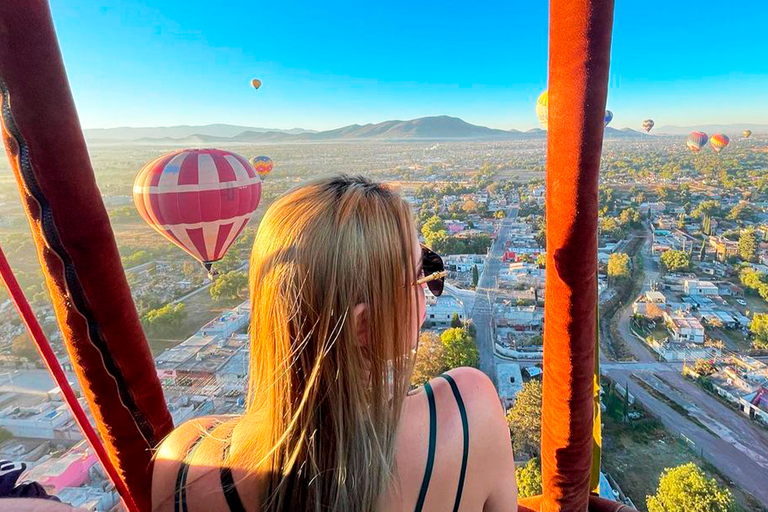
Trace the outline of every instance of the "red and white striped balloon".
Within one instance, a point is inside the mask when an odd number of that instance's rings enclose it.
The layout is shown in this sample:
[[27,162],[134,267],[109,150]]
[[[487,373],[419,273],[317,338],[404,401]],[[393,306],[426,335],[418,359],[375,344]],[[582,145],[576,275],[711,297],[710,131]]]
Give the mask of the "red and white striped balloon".
[[245,158],[232,152],[214,149],[186,149],[164,155],[152,161],[139,171],[134,183],[133,194],[135,205],[141,217],[154,229],[198,260],[210,270],[211,263],[221,259],[238,235],[242,232],[259,204],[261,193],[261,180]]

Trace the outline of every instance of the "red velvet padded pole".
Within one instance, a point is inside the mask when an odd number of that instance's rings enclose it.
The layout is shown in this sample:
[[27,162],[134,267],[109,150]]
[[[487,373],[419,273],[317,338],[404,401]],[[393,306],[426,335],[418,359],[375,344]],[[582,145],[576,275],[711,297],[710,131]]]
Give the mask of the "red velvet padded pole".
[[172,428],[172,423],[122,267],[110,224],[93,173],[67,80],[47,2],[43,0],[2,0],[0,4],[0,91],[2,95],[2,135],[15,176],[66,347],[100,435],[111,459],[141,511],[150,509],[151,463],[154,448]]
[[595,365],[598,179],[607,91],[613,10],[613,0],[550,0],[550,47],[548,100],[549,104],[547,163],[547,242],[542,440],[543,497],[540,506],[542,511],[584,511],[588,508],[592,457],[593,383]]

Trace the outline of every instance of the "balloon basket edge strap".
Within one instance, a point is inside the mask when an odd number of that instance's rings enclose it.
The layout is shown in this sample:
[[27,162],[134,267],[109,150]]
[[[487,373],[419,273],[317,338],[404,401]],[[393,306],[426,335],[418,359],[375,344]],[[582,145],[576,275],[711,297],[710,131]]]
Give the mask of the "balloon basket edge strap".
[[109,457],[106,450],[76,396],[55,354],[20,286],[0,245],[0,278],[5,286],[14,305],[47,368],[49,373],[60,390],[71,413],[88,443],[121,497],[124,505],[129,512],[140,512],[128,489]]

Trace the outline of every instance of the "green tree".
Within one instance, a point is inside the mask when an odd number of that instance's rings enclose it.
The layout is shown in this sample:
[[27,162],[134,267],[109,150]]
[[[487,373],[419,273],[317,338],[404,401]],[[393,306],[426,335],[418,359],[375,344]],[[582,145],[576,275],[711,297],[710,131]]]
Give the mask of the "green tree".
[[758,239],[754,229],[746,229],[741,231],[739,238],[738,245],[739,254],[744,261],[753,261],[756,257],[758,246]]
[[451,321],[451,325],[450,323],[451,328],[460,328],[463,326],[463,322],[460,319],[458,313],[453,313]]
[[707,376],[711,375],[717,371],[716,367],[709,360],[705,359],[696,359],[694,363],[694,371],[700,375]]
[[510,428],[515,451],[538,455],[540,450],[542,388],[540,380],[532,380],[523,384],[523,388],[516,395],[514,404],[507,413],[507,421]]
[[542,494],[542,476],[539,458],[531,458],[525,465],[517,467],[515,471],[518,490],[518,497],[523,498]]
[[477,265],[474,265],[472,269],[472,287],[476,287],[479,281],[479,271]]
[[617,280],[625,279],[630,277],[630,265],[629,267],[630,260],[628,254],[624,253],[612,253],[609,257],[607,264],[607,273],[608,277]]
[[477,367],[479,363],[479,354],[474,337],[467,328],[452,328],[448,329],[442,333],[441,338],[444,348],[446,366],[450,369],[464,366]]
[[751,331],[755,337],[753,344],[755,348],[762,349],[768,348],[768,313],[754,313],[750,326]]
[[763,273],[746,266],[740,270],[739,276],[742,285],[751,290],[758,291],[761,285],[765,284],[765,277]]
[[652,496],[647,496],[646,503],[649,512],[730,512],[734,510],[735,506],[731,492],[719,486],[714,478],[707,479],[703,471],[692,462],[672,468],[665,469],[660,478],[656,494]]
[[209,289],[210,295],[215,301],[230,301],[244,298],[248,288],[248,277],[246,273],[242,271],[230,271],[216,278],[216,279]]
[[506,216],[506,212],[505,214],[504,210],[497,210],[494,214],[494,218],[499,219],[504,219]]
[[11,344],[11,352],[15,357],[24,358],[31,362],[38,360],[38,353],[34,343],[27,333],[25,332],[14,337]]
[[436,215],[434,215],[427,220],[422,224],[421,232],[425,239],[429,239],[431,235],[437,232],[442,231],[444,232],[446,228],[444,223],[441,218]]
[[700,203],[691,213],[692,217],[697,218],[704,216],[712,216],[716,217],[720,215],[721,211],[721,206],[719,201],[713,200],[707,200]]
[[187,316],[185,305],[181,302],[176,304],[167,304],[161,308],[149,310],[142,319],[146,329],[151,333],[157,335],[166,334],[171,332],[180,326],[183,321]]
[[436,334],[432,332],[423,332],[419,337],[419,342],[418,349],[413,371],[411,377],[411,384],[414,386],[420,386],[443,373],[448,369],[445,360],[445,348],[440,337]]
[[661,256],[661,261],[665,269],[671,272],[675,272],[688,269],[690,265],[690,255],[686,252],[679,250],[666,250]]
[[620,223],[624,226],[635,227],[640,224],[640,217],[639,213],[636,209],[632,208],[625,208],[619,216]]

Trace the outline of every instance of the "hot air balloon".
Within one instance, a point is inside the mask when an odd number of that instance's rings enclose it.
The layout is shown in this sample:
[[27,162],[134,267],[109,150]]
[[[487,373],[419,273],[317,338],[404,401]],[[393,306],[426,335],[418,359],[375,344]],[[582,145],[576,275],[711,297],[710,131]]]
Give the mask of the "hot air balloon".
[[250,158],[250,162],[256,172],[263,181],[273,168],[273,161],[269,157],[265,156],[258,156]]
[[135,205],[141,217],[155,230],[202,263],[210,273],[212,263],[222,258],[230,246],[245,227],[259,204],[261,193],[261,180],[245,158],[232,152],[214,149],[186,149],[164,155],[151,161],[140,170],[134,182],[133,195]]
[[644,120],[642,125],[644,130],[649,133],[652,128],[653,128],[655,124],[653,120],[651,119],[647,119],[645,120]]
[[251,84],[253,88],[258,90],[262,84],[262,81],[256,78],[254,78],[253,80],[252,78]]
[[610,110],[606,110],[604,118],[604,125],[606,128],[613,118],[613,114]]
[[747,129],[742,132],[744,138],[749,138],[752,134],[751,130]]
[[726,135],[722,134],[714,134],[710,139],[710,144],[712,148],[715,152],[719,154],[729,143],[729,139]]
[[548,128],[548,94],[546,90],[541,93],[537,100],[536,107],[536,114],[540,123],[545,130],[549,129]]
[[694,131],[689,134],[687,141],[687,146],[693,153],[698,153],[703,146],[707,143],[708,139],[708,135],[703,132]]

